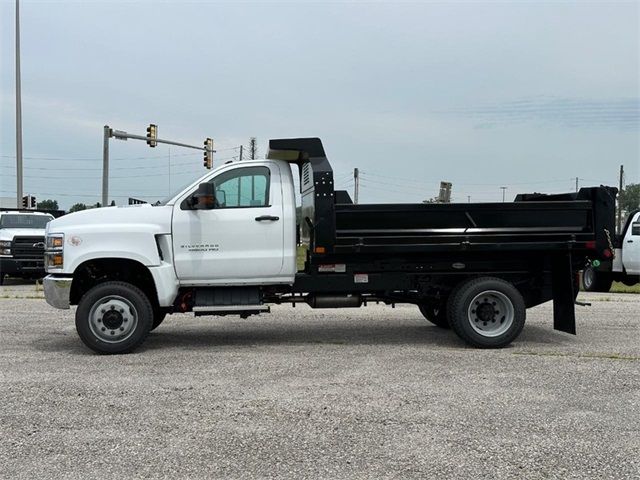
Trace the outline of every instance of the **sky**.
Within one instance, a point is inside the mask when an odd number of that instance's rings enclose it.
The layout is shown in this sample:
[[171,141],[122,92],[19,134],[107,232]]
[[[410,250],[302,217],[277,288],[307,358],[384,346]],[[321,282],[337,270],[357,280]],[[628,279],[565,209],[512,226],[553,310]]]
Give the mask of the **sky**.
[[[268,138],[320,136],[333,167],[337,186],[353,192],[353,168],[360,168],[360,203],[417,202],[436,196],[440,180],[452,182],[452,201],[502,201],[503,190],[508,201],[521,192],[574,191],[577,176],[580,186],[618,183],[619,166],[624,163],[626,183],[640,183],[640,10],[637,2],[258,2],[182,2],[118,1],[20,2],[24,165],[24,193],[57,200],[63,209],[77,202],[100,202],[103,125],[143,136],[149,123],[158,124],[159,137],[200,145],[207,136],[215,140],[214,166],[238,156],[237,146],[257,137],[260,157],[266,153]],[[154,201],[205,173],[200,152],[165,146],[150,149],[144,142],[111,140],[110,198],[123,205],[129,196]],[[0,197],[15,197],[15,1],[0,1]]]

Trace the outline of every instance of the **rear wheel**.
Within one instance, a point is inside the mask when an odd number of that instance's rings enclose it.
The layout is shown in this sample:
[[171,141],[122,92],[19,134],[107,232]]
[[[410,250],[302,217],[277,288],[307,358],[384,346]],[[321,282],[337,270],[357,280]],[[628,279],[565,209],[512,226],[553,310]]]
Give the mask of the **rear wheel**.
[[113,354],[130,352],[144,342],[152,326],[154,317],[153,309],[149,300],[141,290],[129,283],[113,281],[99,284],[91,289],[81,298],[76,311],[76,329],[82,341],[90,348],[98,353]]
[[593,267],[589,266],[583,270],[582,279],[582,286],[585,291],[596,292],[609,292],[612,285],[612,278],[608,275],[604,273],[596,271]]
[[458,336],[470,345],[481,348],[499,348],[509,345],[521,332],[524,326],[526,314],[526,309],[523,297],[517,289],[510,283],[502,279],[490,277],[482,277],[469,280],[455,289],[450,299],[448,307],[449,323]]
[[420,311],[425,318],[430,322],[439,327],[448,329],[450,327],[448,321],[446,308],[446,304],[444,303],[440,305],[428,304],[422,304],[418,305]]

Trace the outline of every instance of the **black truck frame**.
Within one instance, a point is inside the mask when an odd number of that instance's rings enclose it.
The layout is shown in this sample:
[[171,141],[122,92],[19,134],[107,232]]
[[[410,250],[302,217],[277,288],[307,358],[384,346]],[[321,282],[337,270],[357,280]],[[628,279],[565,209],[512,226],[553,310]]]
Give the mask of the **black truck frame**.
[[469,344],[479,347],[503,347],[518,336],[524,324],[526,309],[553,299],[554,329],[576,334],[574,304],[578,289],[578,273],[587,260],[610,258],[613,248],[610,239],[614,230],[616,189],[611,187],[582,188],[579,192],[553,195],[521,194],[512,203],[448,204],[353,204],[347,192],[334,190],[333,172],[319,138],[270,140],[268,158],[284,160],[299,167],[302,209],[301,239],[309,245],[304,271],[297,274],[294,285],[264,288],[261,300],[272,303],[305,302],[315,308],[358,307],[372,301],[416,304],[428,320],[442,327],[450,327]]

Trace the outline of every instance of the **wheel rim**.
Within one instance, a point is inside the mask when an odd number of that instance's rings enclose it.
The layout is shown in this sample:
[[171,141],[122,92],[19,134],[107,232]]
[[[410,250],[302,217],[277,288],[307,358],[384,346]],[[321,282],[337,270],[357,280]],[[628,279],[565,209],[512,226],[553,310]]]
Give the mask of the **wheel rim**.
[[515,314],[515,310],[512,301],[504,293],[493,290],[489,290],[476,295],[470,303],[468,310],[468,321],[474,331],[479,334],[485,337],[496,337],[501,335],[508,331],[514,322]]
[[111,295],[102,298],[94,303],[89,314],[89,326],[92,333],[103,342],[110,343],[117,343],[127,340],[133,333],[138,323],[138,316],[137,311],[131,302],[122,296]]
[[594,278],[594,271],[590,268],[588,268],[583,271],[583,282],[586,289],[591,288]]

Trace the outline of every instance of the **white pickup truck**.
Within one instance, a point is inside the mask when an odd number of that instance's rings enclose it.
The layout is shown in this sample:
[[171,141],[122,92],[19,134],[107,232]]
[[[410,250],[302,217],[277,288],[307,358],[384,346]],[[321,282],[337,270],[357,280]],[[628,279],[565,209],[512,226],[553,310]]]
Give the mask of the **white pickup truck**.
[[[76,304],[76,329],[84,344],[101,353],[125,353],[139,346],[170,312],[193,312],[196,316],[236,314],[245,317],[269,311],[269,304],[305,303],[314,308],[356,308],[371,302],[416,304],[425,318],[439,327],[450,328],[469,345],[484,348],[504,347],[522,332],[527,308],[554,300],[554,329],[575,334],[576,273],[589,261],[611,257],[606,233],[613,230],[615,187],[589,187],[568,195],[525,195],[512,203],[478,204],[353,204],[347,192],[334,189],[333,172],[319,138],[271,139],[267,159],[224,164],[159,204],[93,209],[61,217],[47,224],[45,262],[48,274],[43,283],[48,304],[65,310]],[[301,225],[297,225],[292,166],[300,176]],[[297,237],[308,246],[304,270],[297,271]]]
[[6,276],[11,276],[34,279],[43,277],[45,273],[43,255],[45,246],[44,241],[45,227],[54,217],[47,213],[24,210],[1,210],[0,215],[0,285],[2,285]]
[[640,211],[635,211],[630,214],[621,233],[615,240],[615,254],[612,259],[605,261],[595,261],[586,266],[583,272],[582,279],[584,290],[596,292],[608,292],[614,280],[629,286],[640,284]]

